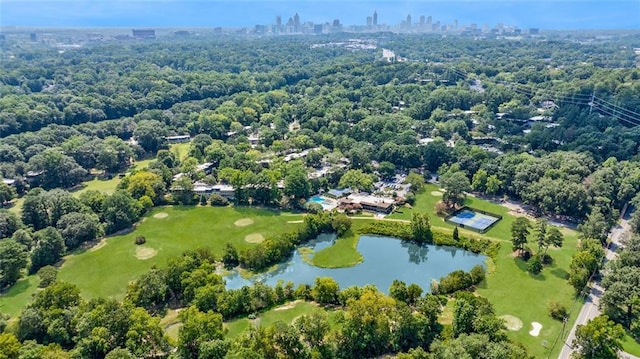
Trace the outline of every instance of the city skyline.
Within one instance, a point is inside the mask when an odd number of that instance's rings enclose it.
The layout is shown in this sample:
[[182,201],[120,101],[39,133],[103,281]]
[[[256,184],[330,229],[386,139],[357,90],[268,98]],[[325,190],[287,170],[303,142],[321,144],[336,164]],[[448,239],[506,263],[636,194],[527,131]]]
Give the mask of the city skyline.
[[308,22],[319,24],[329,23],[338,18],[343,25],[370,26],[407,24],[410,16],[412,25],[426,23],[427,16],[446,25],[457,21],[461,24],[492,24],[502,23],[525,28],[558,29],[640,29],[640,17],[632,14],[640,14],[640,1],[635,0],[619,1],[570,1],[554,2],[545,0],[537,1],[487,1],[473,0],[449,2],[437,1],[298,1],[283,0],[277,1],[246,1],[234,2],[227,0],[212,1],[144,0],[133,1],[115,0],[110,1],[98,0],[0,0],[0,26],[60,27],[246,27],[275,24],[277,15],[281,17],[282,24],[286,24],[289,18],[299,13],[299,25]]

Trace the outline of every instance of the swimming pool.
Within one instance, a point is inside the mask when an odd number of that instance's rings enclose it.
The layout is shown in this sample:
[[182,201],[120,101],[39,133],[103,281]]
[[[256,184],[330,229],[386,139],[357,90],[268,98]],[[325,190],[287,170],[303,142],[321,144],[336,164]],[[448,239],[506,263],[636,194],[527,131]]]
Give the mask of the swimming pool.
[[307,200],[310,202],[318,203],[320,204],[324,204],[326,202],[325,199],[318,195],[316,195],[311,197]]

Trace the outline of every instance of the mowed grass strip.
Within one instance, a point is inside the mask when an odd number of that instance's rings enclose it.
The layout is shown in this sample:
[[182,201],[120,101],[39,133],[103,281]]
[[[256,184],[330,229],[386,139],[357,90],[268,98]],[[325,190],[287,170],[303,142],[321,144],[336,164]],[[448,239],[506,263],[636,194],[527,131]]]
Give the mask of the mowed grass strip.
[[[75,284],[81,289],[82,296],[87,299],[97,297],[110,297],[123,298],[127,284],[154,267],[163,268],[166,264],[168,259],[179,255],[187,250],[202,247],[209,247],[215,256],[221,257],[226,243],[233,243],[239,250],[253,245],[244,240],[247,235],[258,232],[267,237],[295,229],[302,224],[286,223],[296,217],[282,216],[277,212],[269,210],[248,208],[192,207],[159,207],[150,212],[138,225],[134,231],[128,234],[106,238],[106,245],[95,251],[86,251],[82,253],[68,256],[60,271],[57,279]],[[136,246],[133,241],[138,235],[146,238],[145,247],[151,248],[157,251],[156,255],[145,260],[136,259]],[[233,224],[240,218],[252,218],[254,223],[244,227],[239,227]],[[155,214],[162,212],[169,214],[166,218],[154,218]]]
[[[308,315],[317,312],[327,312],[323,308],[314,303],[302,301],[296,301],[285,304],[285,305],[273,308],[256,316],[256,319],[251,320],[247,318],[240,318],[225,323],[225,328],[227,328],[226,338],[234,338],[250,327],[253,323],[257,323],[260,327],[265,328],[279,321],[291,324],[295,318],[304,315]],[[331,313],[329,313],[329,318],[331,322]]]

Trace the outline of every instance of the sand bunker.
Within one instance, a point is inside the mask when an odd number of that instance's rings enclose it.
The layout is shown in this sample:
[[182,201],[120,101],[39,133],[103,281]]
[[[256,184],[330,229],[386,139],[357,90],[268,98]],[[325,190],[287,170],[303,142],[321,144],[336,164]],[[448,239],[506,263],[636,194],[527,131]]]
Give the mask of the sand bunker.
[[291,221],[287,221],[288,224],[293,224],[302,223],[305,221],[301,220],[293,220]]
[[95,245],[88,250],[92,251],[96,251],[100,249],[106,245],[107,244],[106,239],[103,239]]
[[144,260],[149,259],[153,257],[157,254],[157,250],[147,247],[140,246],[136,248],[136,252],[135,255],[137,259]]
[[243,218],[236,220],[234,223],[234,225],[238,227],[242,227],[250,225],[254,223],[254,220],[250,218]]
[[245,241],[249,243],[260,243],[264,241],[264,238],[262,234],[260,233],[254,233],[246,236],[245,237]]
[[530,335],[537,337],[539,335],[541,328],[542,330],[542,326],[540,323],[536,322],[532,322],[532,328],[534,328],[530,331],[529,332]]
[[274,311],[281,311],[290,309],[294,308],[297,304],[301,302],[303,300],[296,300],[281,306],[274,309]]
[[153,217],[157,219],[162,219],[168,217],[168,213],[164,212],[160,212],[160,213],[155,214]]
[[514,316],[510,315],[503,315],[498,317],[504,321],[505,326],[508,330],[512,331],[516,331],[520,330],[523,326],[523,322],[518,318]]
[[431,194],[433,196],[442,196],[443,194],[442,192],[438,191],[432,191]]

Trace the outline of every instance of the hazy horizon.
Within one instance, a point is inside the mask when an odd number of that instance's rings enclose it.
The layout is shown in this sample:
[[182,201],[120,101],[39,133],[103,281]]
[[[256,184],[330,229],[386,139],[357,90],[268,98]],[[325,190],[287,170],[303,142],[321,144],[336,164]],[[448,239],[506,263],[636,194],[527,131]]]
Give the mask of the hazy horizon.
[[452,2],[436,1],[403,1],[373,0],[367,1],[349,0],[345,1],[283,0],[276,1],[178,0],[0,0],[0,25],[24,27],[177,27],[251,27],[257,24],[274,24],[276,16],[281,16],[283,24],[297,12],[302,22],[326,23],[338,18],[343,25],[364,25],[367,17],[378,11],[378,23],[395,26],[411,14],[413,23],[418,23],[421,15],[432,16],[434,22],[439,21],[443,24],[450,24],[456,19],[461,26],[471,24],[494,26],[498,23],[526,28],[536,28],[552,30],[593,29],[640,29],[640,0],[601,1],[587,0],[569,0],[554,2],[549,0],[531,1],[500,1],[460,0]]

